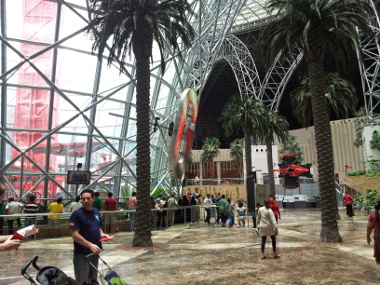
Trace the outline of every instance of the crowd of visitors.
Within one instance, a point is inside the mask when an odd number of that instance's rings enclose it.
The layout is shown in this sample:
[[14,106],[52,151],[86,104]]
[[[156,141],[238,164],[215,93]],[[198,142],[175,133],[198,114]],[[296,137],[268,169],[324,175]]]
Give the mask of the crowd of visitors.
[[[177,200],[175,193],[166,198],[160,194],[157,199],[151,198],[152,217],[152,230],[165,229],[175,225],[177,216],[183,221],[199,222],[203,219],[204,223],[209,225],[213,222],[224,227],[245,227],[248,214],[252,216],[253,227],[262,238],[261,249],[261,256],[265,260],[265,246],[268,235],[271,239],[274,258],[278,258],[276,243],[276,237],[278,233],[278,223],[281,216],[279,205],[271,195],[264,201],[264,205],[257,203],[254,211],[248,213],[243,201],[233,201],[220,193],[215,197],[208,193],[203,200],[200,194],[188,192]],[[4,202],[3,198],[5,191],[5,186],[0,183],[0,215],[10,215],[6,218],[9,236],[3,236],[5,217],[0,217],[0,250],[17,249],[22,241],[10,239],[15,230],[14,222],[17,221],[17,228],[21,228],[21,222],[18,214],[33,214],[25,217],[25,227],[36,223],[36,214],[39,210],[35,195],[29,194],[25,204],[10,197]],[[97,211],[117,211],[117,201],[111,192],[108,193],[108,198],[103,202],[99,196],[99,192],[88,192],[82,191],[81,195],[76,197],[75,201],[71,203],[68,209],[73,213],[79,214],[78,210]],[[367,240],[368,244],[374,243],[374,255],[376,262],[380,265],[380,217],[380,199],[375,206],[375,211],[369,215],[367,229]],[[101,237],[106,236],[101,229],[103,221],[106,226],[104,232],[114,232],[115,213],[106,213],[102,218],[99,213],[100,223],[96,226]],[[134,192],[127,202],[129,213],[130,231],[135,231],[136,215],[135,209],[137,205],[136,192]],[[57,230],[56,236],[60,236],[60,215],[48,215],[48,222],[49,236],[53,237],[53,229]],[[64,209],[62,198],[60,197],[48,206],[48,213],[63,213]],[[349,217],[353,216],[353,207],[354,199],[351,195],[347,194],[342,198],[346,207],[346,212]],[[101,246],[88,248],[80,237],[73,237],[74,241],[94,252]],[[83,196],[85,192],[89,194],[86,200],[85,208],[83,202]],[[181,206],[202,206],[200,207],[189,207],[178,211]],[[76,228],[70,224],[71,230]],[[74,215],[69,219],[76,219]],[[374,231],[373,241],[371,236]]]

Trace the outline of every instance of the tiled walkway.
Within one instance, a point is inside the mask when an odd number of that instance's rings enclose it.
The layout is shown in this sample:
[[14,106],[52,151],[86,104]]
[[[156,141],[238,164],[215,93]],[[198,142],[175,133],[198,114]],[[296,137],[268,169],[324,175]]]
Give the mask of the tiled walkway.
[[[153,243],[166,243],[168,247],[157,250],[119,250],[118,246],[132,242],[133,233],[117,233],[114,240],[105,244],[102,256],[128,284],[248,284],[259,284],[380,284],[380,265],[376,265],[373,256],[373,247],[366,244],[366,232],[367,216],[357,216],[347,219],[342,211],[342,219],[339,223],[340,233],[344,241],[340,244],[327,244],[318,242],[320,230],[320,212],[316,210],[305,210],[299,211],[283,210],[279,226],[278,246],[281,257],[277,259],[271,258],[271,245],[267,243],[266,260],[260,260],[260,238],[252,228],[230,228],[198,224],[178,225],[163,231],[153,231]],[[73,276],[72,255],[73,248],[71,237],[63,237],[25,242],[18,251],[0,253],[2,268],[0,272],[0,284],[30,284],[19,274],[23,264],[36,255],[40,255],[39,266],[53,265],[61,269],[69,276]],[[35,271],[30,270],[31,275],[35,276]],[[107,269],[102,265],[102,271]]]

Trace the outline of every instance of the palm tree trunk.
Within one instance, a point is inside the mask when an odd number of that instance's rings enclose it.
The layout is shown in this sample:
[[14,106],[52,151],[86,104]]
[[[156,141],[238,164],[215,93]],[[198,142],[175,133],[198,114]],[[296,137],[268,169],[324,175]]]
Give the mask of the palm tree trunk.
[[271,194],[274,198],[275,196],[275,190],[274,175],[273,166],[272,147],[272,141],[273,141],[269,136],[266,140],[267,154],[267,162],[268,172],[270,196]]
[[326,99],[324,93],[325,89],[324,84],[324,73],[322,61],[309,61],[308,65],[308,69],[310,81],[310,86],[313,116],[314,120],[318,167],[321,207],[321,213],[322,227],[320,235],[320,240],[323,242],[327,242],[334,243],[343,241],[338,231],[337,216],[338,212],[334,178],[334,167],[332,159],[333,155],[329,114]]
[[140,33],[135,32],[134,45],[134,50],[136,61],[136,77],[137,81],[136,88],[137,93],[136,98],[137,139],[137,155],[136,159],[137,193],[136,221],[135,232],[132,245],[136,247],[148,247],[153,245],[151,229],[150,185],[151,179],[150,170],[151,166],[150,151],[150,73],[149,40],[149,32],[151,32],[149,23],[139,23]]
[[215,168],[214,161],[214,157],[211,156],[209,160],[210,162],[209,161],[210,165],[210,176],[209,178],[213,180],[214,178],[215,180]]
[[251,135],[245,131],[244,132],[245,149],[246,161],[246,176],[248,176],[251,171],[252,173],[252,163],[251,146]]

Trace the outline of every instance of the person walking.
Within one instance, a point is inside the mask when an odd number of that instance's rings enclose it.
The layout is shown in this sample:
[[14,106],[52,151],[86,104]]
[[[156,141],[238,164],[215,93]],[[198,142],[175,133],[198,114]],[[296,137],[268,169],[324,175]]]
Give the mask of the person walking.
[[[36,197],[34,194],[30,194],[28,197],[28,202],[23,206],[22,213],[25,214],[37,214],[38,212],[39,206],[35,203]],[[27,216],[29,217],[25,217],[25,226],[29,226],[35,224],[36,216]]]
[[137,203],[136,192],[133,192],[132,195],[133,196],[129,198],[128,203],[128,210],[132,210],[132,212],[129,212],[130,221],[130,232],[133,232],[135,228],[136,218],[136,209]]
[[273,213],[275,217],[277,225],[278,223],[278,219],[281,219],[281,215],[279,207],[277,203],[273,198],[271,201],[270,199],[270,207],[273,212]]
[[264,259],[266,258],[265,253],[265,246],[267,235],[271,237],[273,253],[274,258],[278,258],[280,256],[277,254],[276,243],[276,235],[278,235],[278,230],[276,221],[273,212],[270,208],[270,202],[267,198],[264,201],[264,206],[259,209],[257,217],[257,223],[259,226],[259,234],[262,238],[261,249],[261,258]]
[[380,201],[378,200],[375,206],[375,211],[371,213],[368,219],[367,230],[367,243],[370,245],[372,242],[371,236],[373,229],[374,231],[374,255],[376,263],[380,265],[380,247],[379,249],[380,243],[380,231],[379,233],[380,227]]
[[232,228],[232,227],[234,223],[234,206],[233,206],[230,198],[227,199],[227,204],[225,206],[225,215],[227,216],[228,224],[228,228]]
[[205,220],[204,222],[209,224],[210,226],[211,209],[210,207],[214,204],[213,203],[211,199],[211,195],[209,194],[208,193],[206,197],[203,202],[203,203],[205,206],[205,210],[207,215]]
[[343,202],[345,203],[346,207],[346,214],[350,217],[354,216],[353,215],[353,205],[354,199],[350,194],[346,193],[343,197]]
[[[94,190],[86,189],[81,192],[82,207],[71,214],[70,219],[70,224],[69,228],[74,242],[74,254],[73,261],[75,277],[76,281],[80,284],[82,284],[87,280],[93,278],[97,280],[98,271],[91,266],[89,262],[98,269],[99,258],[102,248],[102,244],[100,240],[103,238],[108,238],[110,237],[102,232],[102,221],[98,210],[92,206],[95,199]],[[92,253],[95,254],[90,256],[86,260],[86,256]]]
[[[53,237],[53,231],[55,228],[56,232],[56,236],[60,238],[60,232],[61,224],[60,215],[49,215],[48,218],[48,227],[49,237]],[[51,203],[48,208],[48,213],[63,213],[63,208],[62,199],[63,198],[59,197],[56,202]]]
[[246,208],[244,206],[243,202],[239,202],[237,207],[236,210],[238,218],[238,223],[239,227],[245,227],[246,213]]
[[253,212],[252,213],[253,228],[257,229],[257,222],[256,222],[258,210],[259,210],[261,206],[259,202],[258,203],[257,201],[256,206]]
[[[117,210],[117,203],[116,199],[112,198],[113,194],[112,192],[108,192],[108,198],[105,200],[104,205],[104,210],[107,211],[113,211]],[[105,218],[106,232],[110,233],[114,233],[115,231],[114,225],[115,215],[114,213],[105,213]]]
[[75,200],[71,203],[70,207],[70,211],[73,212],[78,209],[82,207],[82,203],[80,201],[81,197],[80,199],[80,196],[76,196]]
[[225,225],[227,220],[227,213],[225,211],[226,206],[228,203],[226,199],[225,200],[225,195],[222,195],[220,201],[219,199],[218,207],[219,205],[219,209],[218,211],[221,218],[221,222],[222,226],[223,227],[227,226]]
[[100,211],[102,210],[103,206],[103,202],[101,198],[100,199],[100,194],[99,192],[95,192],[95,198],[94,202],[93,207],[99,210]]
[[13,229],[14,223],[14,221],[16,221],[21,217],[17,216],[12,216],[14,215],[21,214],[22,209],[23,205],[19,202],[15,201],[13,197],[9,197],[8,200],[8,202],[5,207],[5,213],[8,215],[13,215],[8,217],[7,218],[8,230],[8,234],[12,235],[14,232],[14,227]]

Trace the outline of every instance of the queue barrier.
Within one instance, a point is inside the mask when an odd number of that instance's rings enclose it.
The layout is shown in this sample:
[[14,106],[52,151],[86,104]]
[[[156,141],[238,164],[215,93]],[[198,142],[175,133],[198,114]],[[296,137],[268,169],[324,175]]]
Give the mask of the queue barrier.
[[[194,205],[192,206],[183,206],[172,208],[163,208],[159,210],[155,209],[151,209],[152,212],[162,211],[171,211],[180,212],[180,215],[176,216],[177,218],[175,224],[183,223],[185,227],[189,224],[197,224],[195,225],[203,224],[206,217],[206,208],[211,208],[211,219],[215,220],[211,223],[217,226],[218,218],[218,206],[214,205],[206,207],[205,205]],[[59,215],[61,220],[69,220],[71,212],[65,212],[61,213],[48,213],[26,214],[22,214],[0,215],[0,217],[5,219],[11,216],[20,218],[31,217],[35,217],[35,223],[37,227],[44,226],[44,224],[40,224],[37,222],[44,220],[44,218],[53,215]],[[116,210],[114,211],[100,211],[101,214],[125,214],[126,218],[128,213],[137,211],[133,210]],[[168,222],[169,216],[167,212],[164,216],[165,222],[165,228],[168,228]],[[249,228],[250,220],[250,215],[247,214],[246,224]],[[35,241],[39,235],[34,235],[34,239]],[[7,229],[5,222],[3,230]],[[185,213],[190,210],[190,215]],[[179,216],[181,220],[177,220]],[[238,215],[234,215],[235,218]]]

